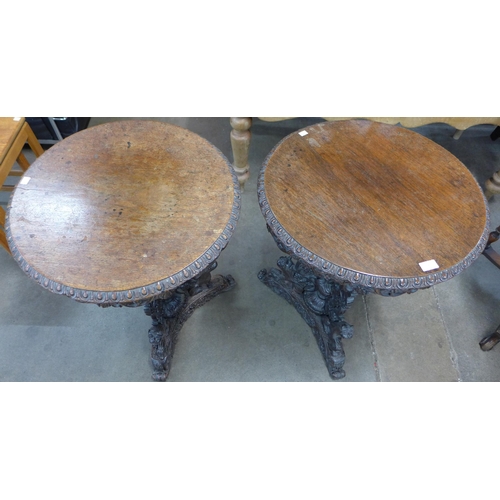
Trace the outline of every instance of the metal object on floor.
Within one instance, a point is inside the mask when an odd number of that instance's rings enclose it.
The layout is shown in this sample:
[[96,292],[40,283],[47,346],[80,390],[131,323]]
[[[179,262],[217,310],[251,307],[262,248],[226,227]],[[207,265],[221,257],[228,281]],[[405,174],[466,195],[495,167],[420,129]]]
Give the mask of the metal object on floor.
[[500,325],[494,333],[485,337],[479,342],[480,348],[484,351],[488,351],[492,349],[493,349],[498,342],[500,342]]
[[278,269],[262,270],[258,277],[274,291],[291,303],[311,328],[332,378],[344,378],[342,339],[352,337],[352,327],[345,322],[343,316],[356,295],[373,292],[386,296],[395,296],[430,287],[453,278],[479,257],[488,242],[489,212],[485,198],[476,180],[462,163],[442,147],[417,133],[395,126],[360,120],[316,124],[291,134],[281,141],[268,156],[261,169],[258,184],[259,203],[269,229],[280,249],[291,256],[278,260]]
[[[485,257],[497,267],[500,268],[500,255],[495,251],[491,245],[500,239],[500,226],[490,233],[488,240],[487,245],[483,253]],[[495,332],[485,337],[479,342],[480,348],[484,351],[488,351],[492,349],[500,340],[500,324]]]
[[195,309],[235,285],[232,276],[210,276],[216,261],[232,235],[239,216],[240,196],[238,181],[229,163],[219,150],[198,135],[179,127],[155,121],[132,120],[108,123],[79,132],[58,143],[36,160],[14,193],[8,207],[6,228],[8,241],[15,259],[27,275],[51,292],[67,296],[77,301],[96,304],[102,307],[145,305],[145,313],[152,317],[153,325],[149,332],[155,380],[166,380],[170,368],[175,342],[182,325]]

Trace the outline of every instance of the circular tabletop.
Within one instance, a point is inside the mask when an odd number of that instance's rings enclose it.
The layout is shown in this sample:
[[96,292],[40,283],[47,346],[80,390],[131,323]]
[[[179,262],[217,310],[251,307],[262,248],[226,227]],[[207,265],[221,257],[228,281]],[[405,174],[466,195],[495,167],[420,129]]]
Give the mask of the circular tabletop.
[[[379,289],[407,289],[424,288],[453,277],[471,264],[480,254],[486,245],[489,232],[489,214],[485,198],[477,182],[467,168],[455,157],[439,145],[417,133],[403,128],[364,120],[342,121],[321,123],[290,134],[273,149],[264,163],[259,176],[259,200],[261,209],[272,232],[287,252],[302,259],[322,272],[339,280]],[[434,260],[439,267],[425,272],[419,264]]]
[[54,145],[33,163],[14,191],[8,207],[6,229],[9,244],[14,256],[29,275],[51,291],[65,294],[83,302],[123,303],[146,299],[165,292],[198,275],[216,259],[229,240],[239,215],[240,201],[238,182],[230,164],[218,149],[200,136],[180,127],[156,121],[133,120],[112,122],[83,130]]

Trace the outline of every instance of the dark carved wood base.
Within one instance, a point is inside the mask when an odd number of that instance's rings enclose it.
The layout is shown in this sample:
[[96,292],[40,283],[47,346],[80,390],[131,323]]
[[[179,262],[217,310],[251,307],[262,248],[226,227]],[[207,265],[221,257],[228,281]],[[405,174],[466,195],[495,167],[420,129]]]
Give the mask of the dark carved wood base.
[[215,261],[207,270],[198,277],[190,280],[180,286],[167,297],[154,300],[145,304],[145,313],[152,318],[153,325],[148,332],[149,340],[152,345],[151,358],[154,370],[152,378],[157,381],[165,381],[169,373],[175,345],[180,331],[185,321],[191,316],[195,309],[203,305],[221,293],[230,290],[235,286],[235,282],[231,275],[224,276],[218,275],[211,277],[211,273],[217,265]]
[[279,269],[261,270],[258,276],[261,281],[279,295],[293,305],[311,329],[316,339],[319,348],[323,356],[330,375],[334,380],[346,377],[343,368],[345,356],[342,344],[342,338],[351,338],[353,334],[353,327],[343,320],[343,316],[358,293],[365,293],[363,289],[356,289],[348,284],[340,284],[332,280],[320,276],[302,261],[291,257],[280,257],[277,263]]

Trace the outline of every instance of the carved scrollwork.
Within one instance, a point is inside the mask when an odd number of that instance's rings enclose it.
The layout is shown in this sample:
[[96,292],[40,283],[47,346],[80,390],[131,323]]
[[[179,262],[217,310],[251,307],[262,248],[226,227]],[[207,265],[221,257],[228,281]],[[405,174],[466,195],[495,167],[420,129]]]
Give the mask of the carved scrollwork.
[[186,320],[191,316],[194,311],[221,293],[231,290],[236,285],[232,275],[217,275],[212,277],[211,272],[216,269],[218,263],[214,260],[203,273],[179,286],[177,289],[165,292],[159,296],[120,304],[97,304],[101,307],[133,307],[144,306],[145,314],[152,318],[152,325],[148,332],[148,337],[151,344],[151,359],[154,370],[152,377],[155,381],[165,381],[169,373],[175,346],[181,329]]
[[234,279],[229,275],[225,276],[219,275],[212,277],[210,273],[217,267],[214,261],[204,273],[178,287],[168,298],[160,299],[155,299],[145,304],[145,313],[152,318],[152,325],[148,333],[149,340],[152,346],[151,357],[154,370],[152,377],[157,381],[165,381],[169,373],[175,346],[182,326],[194,311],[222,292],[231,290],[235,285]]
[[356,295],[366,293],[371,290],[360,287],[355,287],[347,283],[341,284],[319,273],[301,260],[290,257],[280,257],[277,263],[278,268],[260,271],[258,276],[261,281],[296,308],[298,312],[311,329],[314,335],[331,377],[335,379],[343,378],[345,374],[343,367],[345,360],[345,356],[342,345],[342,338],[351,338],[353,334],[353,327],[344,320],[343,316],[353,301]]
[[26,261],[18,249],[12,236],[10,229],[9,217],[12,197],[7,208],[6,222],[4,227],[7,235],[7,240],[13,256],[23,271],[32,279],[51,292],[67,296],[79,302],[93,303],[103,307],[124,305],[133,307],[156,298],[163,298],[178,287],[197,276],[214,263],[227,244],[233,233],[240,214],[241,198],[239,182],[232,167],[226,160],[232,177],[234,196],[232,208],[228,223],[214,243],[199,257],[180,271],[173,275],[152,283],[134,289],[115,291],[105,291],[82,289],[71,287],[50,279],[37,271]]
[[328,275],[319,271],[303,261],[289,256],[278,258],[277,268],[259,271],[258,278],[266,285],[277,294],[282,297],[294,307],[311,329],[322,354],[331,377],[335,379],[343,378],[345,374],[343,367],[345,360],[345,356],[342,344],[342,339],[352,338],[354,329],[343,317],[357,295],[364,295],[370,293],[377,293],[384,296],[395,296],[418,291],[414,289],[405,290],[387,289],[379,290],[346,282],[339,282],[333,279]]
[[287,138],[285,138],[276,145],[267,156],[260,171],[258,181],[258,198],[260,207],[266,221],[269,231],[273,236],[280,250],[287,254],[303,260],[310,266],[327,275],[332,279],[342,282],[347,282],[364,287],[375,289],[379,294],[394,296],[403,293],[411,293],[416,290],[428,288],[442,282],[449,280],[469,267],[482,253],[488,241],[490,222],[490,212],[486,209],[486,221],[485,228],[477,244],[463,260],[450,268],[434,272],[429,272],[426,276],[413,277],[375,276],[339,266],[320,257],[306,248],[307,241],[300,243],[293,238],[280,223],[273,212],[266,197],[264,178],[268,162],[275,151]]

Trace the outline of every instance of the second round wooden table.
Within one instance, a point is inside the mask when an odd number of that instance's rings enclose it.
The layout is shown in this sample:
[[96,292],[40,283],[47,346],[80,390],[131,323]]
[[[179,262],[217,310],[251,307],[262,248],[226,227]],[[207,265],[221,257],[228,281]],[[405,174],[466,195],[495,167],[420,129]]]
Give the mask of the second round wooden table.
[[261,209],[269,229],[280,249],[291,256],[279,259],[277,269],[261,270],[258,278],[293,305],[312,329],[332,379],[345,377],[342,339],[352,337],[353,329],[342,317],[356,295],[371,292],[392,296],[416,291],[450,279],[464,270],[480,255],[486,244],[489,231],[489,213],[483,193],[473,176],[459,160],[439,145],[415,132],[399,127],[361,120],[350,120],[318,124],[293,133],[281,141],[268,156],[260,172],[258,192]]

